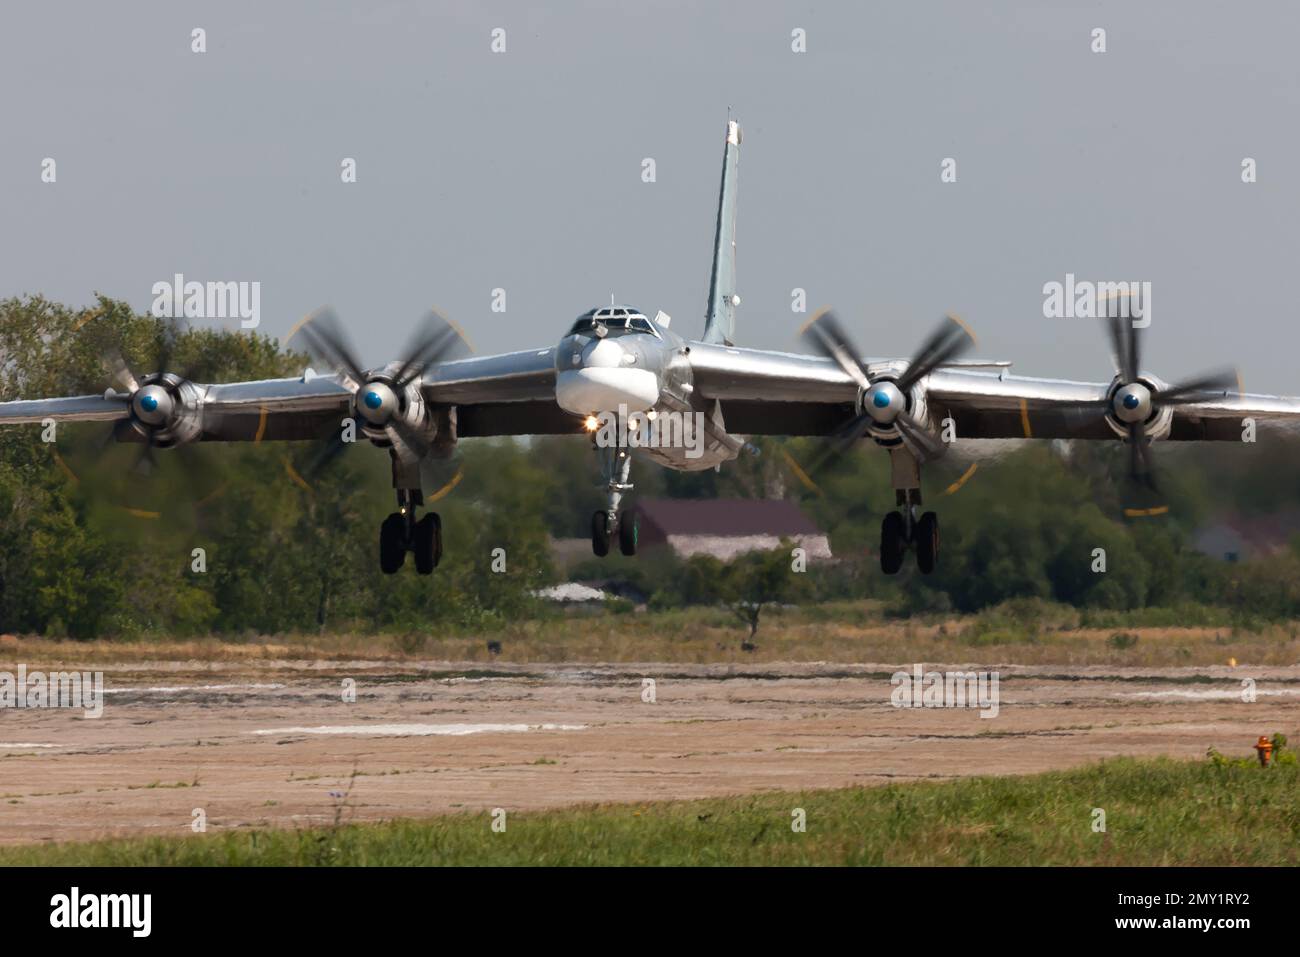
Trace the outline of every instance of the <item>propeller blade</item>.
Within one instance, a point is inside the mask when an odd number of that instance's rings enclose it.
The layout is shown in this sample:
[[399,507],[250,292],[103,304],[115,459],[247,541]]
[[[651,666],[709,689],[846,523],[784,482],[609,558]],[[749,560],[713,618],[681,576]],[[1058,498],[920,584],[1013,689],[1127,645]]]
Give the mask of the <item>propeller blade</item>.
[[870,379],[857,351],[852,345],[845,331],[836,318],[829,310],[824,310],[815,316],[804,329],[803,336],[820,353],[836,362],[864,391],[871,387]]
[[834,432],[827,436],[821,449],[810,462],[807,471],[810,476],[825,470],[834,468],[839,462],[866,433],[872,418],[866,413],[860,413],[848,421]]
[[154,372],[163,373],[171,371],[175,351],[182,333],[181,320],[177,318],[171,318],[163,322],[160,333],[156,355]]
[[402,448],[407,451],[406,458],[423,459],[430,455],[432,448],[427,439],[401,418],[394,416],[385,427],[385,431],[401,455]]
[[322,442],[320,448],[305,468],[304,473],[307,479],[314,480],[324,473],[346,448],[349,443],[343,441],[343,434],[341,428],[332,428],[329,437]]
[[908,368],[896,383],[905,394],[918,381],[946,362],[966,351],[975,341],[969,329],[954,316],[949,315],[922,345],[909,364]]
[[150,476],[156,472],[158,465],[154,452],[154,445],[150,440],[142,445],[132,470],[143,476]]
[[1238,389],[1239,379],[1235,370],[1228,369],[1204,375],[1196,379],[1176,385],[1154,396],[1157,405],[1184,405],[1219,397],[1228,392]]
[[1116,322],[1122,322],[1126,324],[1127,328],[1129,375],[1128,381],[1133,382],[1137,380],[1141,369],[1141,330],[1131,319],[1117,319]]
[[1146,436],[1144,425],[1141,421],[1130,424],[1129,432],[1130,456],[1130,477],[1137,483],[1155,492],[1159,491],[1154,478],[1154,471],[1150,444]]
[[311,351],[346,375],[352,381],[348,384],[354,393],[366,380],[366,376],[352,349],[336,313],[331,309],[327,307],[317,311],[300,330]]
[[133,395],[140,387],[137,379],[132,372],[119,350],[113,349],[104,355],[102,361],[113,385]]
[[895,424],[905,444],[916,458],[923,463],[941,458],[947,450],[947,445],[930,431],[928,427],[905,410],[896,417]]
[[1106,329],[1110,343],[1112,358],[1116,373],[1127,383],[1135,381],[1136,375],[1131,369],[1128,359],[1122,320],[1118,315],[1109,315],[1105,320]]
[[460,334],[451,323],[435,311],[430,310],[417,327],[417,331],[406,351],[407,356],[394,377],[397,388],[403,388],[413,380],[422,375],[425,369],[443,360],[454,348],[458,341],[462,341]]

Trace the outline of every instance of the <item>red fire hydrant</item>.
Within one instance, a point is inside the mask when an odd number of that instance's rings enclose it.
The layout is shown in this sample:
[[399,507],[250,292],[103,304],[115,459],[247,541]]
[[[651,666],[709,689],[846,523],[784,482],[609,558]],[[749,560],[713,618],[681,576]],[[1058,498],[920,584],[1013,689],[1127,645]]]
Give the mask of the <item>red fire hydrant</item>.
[[1257,743],[1254,747],[1257,752],[1259,761],[1262,767],[1268,766],[1273,746],[1266,736],[1260,736]]

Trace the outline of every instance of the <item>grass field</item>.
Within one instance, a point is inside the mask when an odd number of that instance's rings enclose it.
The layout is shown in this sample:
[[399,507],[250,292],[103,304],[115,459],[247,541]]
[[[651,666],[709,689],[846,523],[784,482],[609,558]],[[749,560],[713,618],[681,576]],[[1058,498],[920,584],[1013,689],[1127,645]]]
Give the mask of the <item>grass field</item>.
[[[974,615],[921,615],[899,620],[877,601],[844,602],[766,610],[753,649],[742,647],[749,633],[725,608],[609,613],[553,611],[488,633],[432,632],[223,636],[182,641],[155,639],[79,642],[31,637],[0,636],[0,661],[85,664],[166,660],[249,662],[272,659],[354,659],[535,662],[633,662],[718,663],[765,662],[964,662],[1154,667],[1240,664],[1288,665],[1300,660],[1300,622],[1234,621],[1225,610],[1199,606],[1119,612],[1085,611],[1033,600],[1011,602]],[[489,640],[500,647],[490,652]]]
[[[1294,865],[1300,864],[1300,768],[1293,764],[1264,769],[1247,764],[1118,759],[1074,770],[1021,777],[998,777],[637,805],[604,805],[508,815],[504,832],[494,832],[489,812],[350,826],[346,800],[340,800],[336,826],[307,830],[253,831],[0,849],[0,865]],[[796,808],[806,812],[806,832],[792,828]],[[1105,832],[1093,830],[1095,808],[1105,810]]]

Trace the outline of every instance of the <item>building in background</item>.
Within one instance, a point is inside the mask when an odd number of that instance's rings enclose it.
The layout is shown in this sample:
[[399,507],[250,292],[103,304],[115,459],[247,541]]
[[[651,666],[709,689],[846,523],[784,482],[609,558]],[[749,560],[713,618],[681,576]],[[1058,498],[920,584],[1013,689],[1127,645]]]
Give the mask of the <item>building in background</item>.
[[1200,529],[1193,535],[1193,545],[1196,550],[1210,557],[1229,562],[1248,561],[1282,553],[1300,536],[1300,511],[1292,509],[1259,516],[1228,516]]
[[639,519],[639,551],[645,552],[657,548],[667,548],[682,559],[705,553],[725,561],[747,552],[777,548],[785,538],[793,545],[804,548],[810,561],[832,559],[828,537],[792,502],[782,499],[647,499],[637,502],[631,509]]

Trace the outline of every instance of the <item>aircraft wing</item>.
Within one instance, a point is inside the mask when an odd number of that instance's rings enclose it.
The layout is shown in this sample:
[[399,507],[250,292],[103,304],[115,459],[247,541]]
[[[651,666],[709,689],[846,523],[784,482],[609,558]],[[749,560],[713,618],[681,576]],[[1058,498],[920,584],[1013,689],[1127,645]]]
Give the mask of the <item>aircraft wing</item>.
[[[256,441],[277,439],[316,438],[347,410],[350,394],[334,375],[310,378],[287,378],[208,385],[196,384],[203,411],[203,441]],[[104,394],[16,401],[0,403],[0,425],[38,423],[51,419],[58,421],[111,421],[129,418],[129,395],[110,390]]]
[[574,434],[582,432],[581,421],[558,406],[555,400],[555,347],[487,356],[478,356],[441,363],[425,374],[422,387],[425,400],[436,406],[456,406],[456,433],[458,437],[518,435]]
[[[697,395],[720,402],[728,431],[741,434],[829,435],[854,416],[859,385],[828,358],[692,342],[689,353]],[[951,415],[959,439],[1050,438],[1115,439],[1115,435],[1101,415],[1082,406],[1103,401],[1112,384],[1029,377],[956,365],[938,369],[922,381],[932,427]],[[1300,424],[1300,398],[1224,392],[1198,403],[1175,408],[1169,438],[1175,440],[1240,440],[1245,417],[1264,422],[1283,420]],[[874,371],[890,363],[867,359],[863,362]]]
[[[951,415],[959,438],[1114,438],[1114,433],[1097,412],[1079,406],[1104,400],[1112,383],[1088,383],[959,369],[939,369],[924,382],[931,420],[937,422]],[[1300,424],[1300,398],[1222,391],[1194,404],[1175,406],[1168,440],[1240,441],[1246,417],[1264,423]]]
[[[456,406],[459,436],[533,434],[567,434],[581,431],[581,423],[557,407],[554,400],[554,348],[446,361],[426,371],[421,388],[430,406]],[[195,386],[202,400],[203,441],[253,441],[315,439],[327,433],[348,411],[351,395],[338,375],[324,375],[307,378],[286,378]],[[0,402],[0,425],[62,421],[110,421],[129,418],[128,394],[110,391],[105,394]]]

